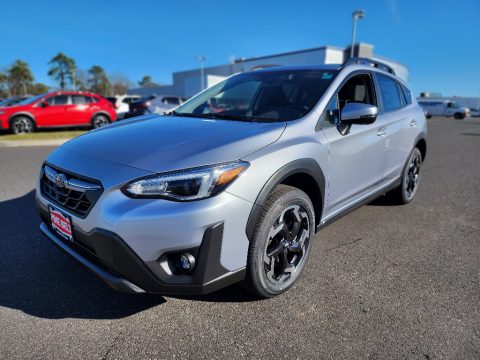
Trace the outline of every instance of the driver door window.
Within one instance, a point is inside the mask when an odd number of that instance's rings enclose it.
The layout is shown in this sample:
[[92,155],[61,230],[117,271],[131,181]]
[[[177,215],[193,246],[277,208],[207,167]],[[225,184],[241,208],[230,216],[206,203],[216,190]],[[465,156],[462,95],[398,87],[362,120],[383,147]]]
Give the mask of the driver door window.
[[336,125],[339,123],[339,113],[347,103],[363,103],[377,106],[376,105],[376,99],[374,93],[372,80],[369,74],[362,74],[351,77],[332,98],[322,114],[322,122],[324,127],[328,127]]
[[338,93],[338,98],[339,102],[340,110],[348,103],[353,103],[351,102],[368,104],[372,105],[376,105],[373,89],[372,81],[370,76],[366,74],[362,74],[360,75],[354,76],[347,81],[343,86]]

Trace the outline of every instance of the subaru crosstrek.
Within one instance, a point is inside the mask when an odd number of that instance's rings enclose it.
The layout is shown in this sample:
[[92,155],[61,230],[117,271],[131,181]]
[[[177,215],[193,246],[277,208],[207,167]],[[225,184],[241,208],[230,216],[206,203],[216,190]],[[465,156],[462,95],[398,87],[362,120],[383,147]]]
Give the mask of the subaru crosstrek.
[[41,168],[36,194],[37,205],[42,218],[41,231],[56,245],[88,268],[115,289],[131,292],[148,292],[164,294],[196,294],[207,293],[238,282],[257,295],[266,298],[282,293],[295,283],[306,264],[316,232],[351,210],[384,194],[399,204],[409,203],[414,197],[418,187],[421,166],[426,154],[426,123],[423,111],[404,82],[388,66],[367,60],[354,59],[343,65],[268,68],[237,74],[200,93],[168,115],[136,118],[84,134],[62,145],[51,154]]
[[87,127],[98,128],[106,125],[116,120],[116,114],[115,109],[112,104],[100,96],[93,93],[76,91],[62,91],[43,94],[28,98],[12,106],[4,108],[0,108],[0,129],[8,129],[14,134],[30,133],[40,128],[79,127]]

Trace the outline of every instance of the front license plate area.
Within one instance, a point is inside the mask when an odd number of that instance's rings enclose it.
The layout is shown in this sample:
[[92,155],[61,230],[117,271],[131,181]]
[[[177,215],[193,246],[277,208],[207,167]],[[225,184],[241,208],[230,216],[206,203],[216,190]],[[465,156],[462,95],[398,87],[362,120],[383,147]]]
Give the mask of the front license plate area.
[[72,228],[72,223],[70,217],[59,210],[49,206],[50,217],[51,221],[52,228],[61,236],[67,240],[73,241]]

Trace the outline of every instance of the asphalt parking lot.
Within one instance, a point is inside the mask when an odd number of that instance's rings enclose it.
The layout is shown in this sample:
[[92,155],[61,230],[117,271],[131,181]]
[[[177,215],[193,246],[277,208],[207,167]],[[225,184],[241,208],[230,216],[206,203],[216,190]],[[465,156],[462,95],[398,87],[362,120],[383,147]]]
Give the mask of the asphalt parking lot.
[[208,296],[191,298],[177,298],[146,295],[126,295],[111,290],[72,260],[52,246],[38,231],[40,221],[35,212],[33,189],[39,165],[53,147],[32,147],[0,148],[0,359],[21,358],[206,358],[408,358],[427,359],[442,358],[479,359],[480,353],[480,119],[455,120],[433,117],[429,122],[429,142],[420,187],[414,202],[406,206],[389,206],[380,199],[350,214],[319,233],[306,270],[297,285],[287,293],[274,299],[257,301],[235,286]]

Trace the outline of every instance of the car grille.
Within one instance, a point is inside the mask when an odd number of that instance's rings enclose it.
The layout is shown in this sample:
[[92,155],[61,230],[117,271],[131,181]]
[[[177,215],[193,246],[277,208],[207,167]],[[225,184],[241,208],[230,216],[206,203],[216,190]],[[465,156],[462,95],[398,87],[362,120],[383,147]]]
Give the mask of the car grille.
[[54,204],[82,218],[87,216],[102,193],[103,189],[99,181],[88,179],[66,172],[62,170],[58,170],[49,165],[44,165],[41,177],[41,193]]

